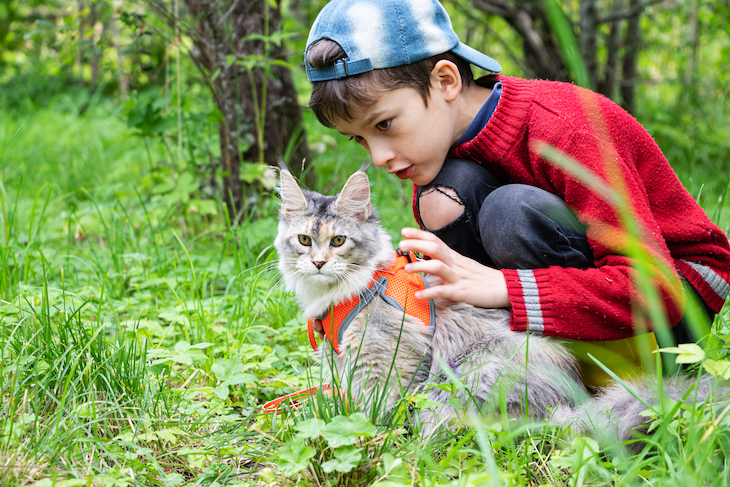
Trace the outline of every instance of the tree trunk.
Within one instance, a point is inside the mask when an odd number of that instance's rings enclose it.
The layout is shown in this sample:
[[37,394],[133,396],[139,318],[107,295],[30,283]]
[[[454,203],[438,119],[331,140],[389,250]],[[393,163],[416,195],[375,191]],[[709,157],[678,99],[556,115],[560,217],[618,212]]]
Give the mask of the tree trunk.
[[[85,21],[84,23],[85,18],[81,17],[79,20],[78,29],[78,59],[80,75],[79,74],[80,83],[83,88],[86,84],[84,77],[84,60],[85,50],[83,46],[83,42],[85,39]],[[77,4],[78,12],[83,12],[85,3],[84,0],[78,0]]]
[[698,57],[700,40],[699,17],[699,0],[693,0],[690,15],[690,42],[691,52],[689,61],[685,75],[685,85],[695,88],[697,77]]
[[[188,11],[197,21],[195,31],[186,33],[193,38],[195,49],[192,54],[194,62],[209,80],[216,103],[223,116],[219,128],[224,197],[231,217],[236,218],[255,205],[258,186],[246,186],[240,179],[242,162],[275,165],[280,157],[289,156],[292,171],[298,174],[309,156],[305,133],[302,128],[302,117],[289,69],[269,62],[284,59],[284,49],[260,38],[278,30],[280,23],[280,10],[270,6],[268,0],[240,0],[213,2],[202,0],[185,0]],[[254,142],[241,149],[241,140],[250,141],[252,134]],[[262,62],[250,63],[260,55]],[[264,76],[264,70],[269,70],[270,76]],[[251,33],[258,35],[254,40],[250,38]],[[154,3],[160,9],[161,3]]]
[[214,5],[204,0],[184,0],[192,17],[197,19],[197,28],[192,37],[196,47],[192,54],[194,61],[204,75],[210,79],[215,72],[217,76],[212,82],[212,91],[218,108],[223,117],[219,124],[220,166],[222,170],[223,188],[223,197],[231,220],[236,219],[243,209],[243,189],[240,178],[239,142],[235,64],[229,64],[229,56],[233,55],[228,33],[225,28],[223,16],[225,12],[220,4]]
[[[603,76],[601,81],[598,85],[598,91],[605,96],[614,100],[618,66],[621,32],[621,22],[616,19],[611,21],[608,34],[606,50],[607,50],[607,58],[606,63],[603,68]],[[622,7],[622,0],[614,0],[612,8],[616,11]]]
[[112,9],[109,20],[109,29],[112,46],[117,55],[119,74],[119,89],[122,100],[126,98],[128,89],[128,81],[124,66],[124,55],[120,45],[119,44],[119,33],[117,23],[117,15],[116,10]]
[[[620,90],[622,107],[630,113],[635,114],[635,95],[638,61],[638,56],[640,45],[640,23],[641,11],[640,11],[628,18],[624,47],[625,48],[622,66],[622,78]],[[640,5],[640,0],[629,0],[629,11]]]
[[96,2],[90,4],[90,23],[92,30],[92,34],[91,41],[93,45],[92,49],[91,72],[91,77],[90,84],[92,87],[96,87],[98,80],[99,65],[102,54],[102,49],[99,47],[101,39],[104,34],[103,22],[100,29],[97,30],[98,16],[99,18],[98,6]]
[[588,73],[591,86],[595,89],[597,85],[597,31],[598,25],[596,0],[582,0],[580,6],[580,15],[578,43]]
[[[243,152],[244,162],[255,162],[276,165],[278,160],[285,158],[292,171],[296,174],[303,173],[309,166],[309,153],[305,134],[302,128],[302,116],[291,74],[288,68],[275,64],[271,64],[271,78],[261,69],[250,70],[239,78],[243,126],[256,134],[256,142]],[[234,29],[236,40],[237,51],[247,56],[263,56],[263,59],[274,61],[285,61],[284,46],[246,38],[252,35],[265,35],[279,30],[281,22],[280,1],[275,9],[265,0],[239,1],[240,12],[234,11]],[[260,129],[264,132],[265,137],[258,137]]]

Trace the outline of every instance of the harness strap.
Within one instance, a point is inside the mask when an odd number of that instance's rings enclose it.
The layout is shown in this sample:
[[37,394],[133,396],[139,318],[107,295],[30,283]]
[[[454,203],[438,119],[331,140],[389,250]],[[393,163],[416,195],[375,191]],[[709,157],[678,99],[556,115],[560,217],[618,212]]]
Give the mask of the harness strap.
[[[374,298],[379,292],[384,298],[388,280],[385,276],[382,276],[375,281],[371,287],[358,296],[359,301],[351,311],[346,316],[342,321],[337,332],[337,340],[338,344],[342,340],[345,331],[362,309],[364,309]],[[308,335],[310,343],[315,352],[318,348],[316,341],[316,335],[313,328],[314,318],[308,318]],[[398,308],[402,311],[403,309],[396,301],[388,297],[388,302]]]
[[341,343],[346,330],[362,309],[372,302],[376,295],[379,294],[384,297],[388,281],[387,277],[381,276],[373,283],[372,287],[359,296],[359,301],[351,311],[346,316],[342,321],[337,332],[337,343]]
[[[415,254],[397,251],[397,257],[390,268],[377,270],[374,274],[372,284],[361,293],[355,296],[350,300],[332,307],[319,317],[323,322],[323,326],[330,329],[325,329],[325,334],[333,346],[336,352],[340,354],[339,343],[343,340],[345,331],[363,309],[368,306],[377,294],[386,303],[399,311],[416,317],[423,321],[429,328],[428,334],[432,337],[435,327],[435,306],[431,298],[425,303],[408,302],[410,296],[410,300],[417,300],[412,294],[419,288],[428,288],[428,282],[421,276],[417,274],[409,275],[402,269],[409,263],[417,260]],[[318,350],[316,335],[313,328],[314,318],[308,318],[308,337],[310,344],[314,350]],[[393,290],[389,285],[392,277]]]
[[316,341],[316,338],[313,326],[314,319],[309,317],[308,322],[308,329],[307,327],[309,341],[312,348],[316,351],[318,348]]

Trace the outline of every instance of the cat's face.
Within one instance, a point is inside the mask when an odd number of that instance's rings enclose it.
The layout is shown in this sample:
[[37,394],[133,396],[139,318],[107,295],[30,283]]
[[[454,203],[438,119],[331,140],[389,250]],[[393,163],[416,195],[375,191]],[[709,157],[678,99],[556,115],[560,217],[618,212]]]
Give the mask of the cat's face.
[[370,276],[377,265],[381,263],[384,255],[389,255],[393,252],[390,240],[378,224],[370,205],[369,181],[364,172],[355,173],[348,181],[339,196],[326,196],[316,193],[302,190],[288,171],[283,170],[281,176],[281,189],[282,203],[278,236],[274,242],[280,258],[279,267],[289,288],[297,292],[303,287],[325,288],[359,286],[363,278],[357,278],[364,273]]

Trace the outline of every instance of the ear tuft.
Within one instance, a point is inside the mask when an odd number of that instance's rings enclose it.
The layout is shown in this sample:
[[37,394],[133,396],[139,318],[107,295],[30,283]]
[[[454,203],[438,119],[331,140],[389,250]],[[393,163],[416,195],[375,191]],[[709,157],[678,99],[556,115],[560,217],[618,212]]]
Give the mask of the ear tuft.
[[280,175],[280,194],[282,202],[281,212],[285,214],[296,212],[305,212],[308,206],[307,200],[292,174],[287,169],[282,169]]
[[342,190],[336,202],[336,206],[339,212],[352,214],[362,221],[366,220],[370,215],[372,211],[370,200],[370,187],[369,180],[365,172],[358,171],[349,178]]

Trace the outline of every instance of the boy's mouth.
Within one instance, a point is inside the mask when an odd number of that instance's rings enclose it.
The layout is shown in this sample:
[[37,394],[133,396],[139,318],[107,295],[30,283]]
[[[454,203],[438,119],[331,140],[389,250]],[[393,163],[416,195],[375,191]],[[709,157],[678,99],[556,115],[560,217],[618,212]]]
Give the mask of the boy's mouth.
[[414,167],[415,166],[411,165],[399,171],[395,172],[396,176],[401,179],[403,180],[408,179],[410,178],[413,172]]

